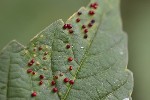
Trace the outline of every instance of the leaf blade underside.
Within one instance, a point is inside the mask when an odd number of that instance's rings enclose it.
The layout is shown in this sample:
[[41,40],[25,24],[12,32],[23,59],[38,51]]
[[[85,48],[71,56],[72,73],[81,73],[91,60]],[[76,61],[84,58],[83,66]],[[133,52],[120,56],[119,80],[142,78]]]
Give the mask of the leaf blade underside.
[[[2,50],[0,57],[0,76],[2,80],[0,82],[0,99],[5,100],[123,100],[127,98],[131,100],[131,93],[133,89],[133,77],[131,72],[126,68],[128,61],[127,42],[127,38],[126,34],[122,30],[122,24],[119,11],[119,0],[113,1],[115,0],[92,0],[86,8],[82,7],[78,12],[82,12],[82,15],[78,16],[76,13],[68,19],[66,23],[68,23],[72,25],[73,34],[69,34],[68,31],[63,29],[64,22],[61,19],[55,22],[42,31],[36,36],[35,36],[27,46],[28,47],[24,47],[15,41],[11,42],[6,48]],[[86,25],[94,18],[95,22],[91,28],[88,28],[88,38],[84,40],[84,30],[81,28],[83,24]],[[93,16],[88,15],[88,13],[91,9],[90,4],[95,2],[98,2],[98,7],[95,11],[95,15]],[[72,85],[63,81],[66,77],[76,82]],[[44,75],[43,83],[40,87],[39,85],[40,80],[39,76]],[[35,62],[32,66],[28,66],[28,62],[33,59],[34,58]],[[35,74],[28,74],[27,71],[30,67]],[[52,89],[58,87],[58,93],[53,93]],[[72,46],[70,49],[66,49],[66,44],[70,44]],[[51,80],[56,82],[56,86],[51,86]],[[35,91],[37,94],[36,98],[31,96],[31,95]],[[68,57],[72,57],[74,61],[68,62]],[[73,66],[73,70],[70,71],[68,70],[69,66]],[[81,19],[80,23],[76,23],[77,18]],[[53,78],[58,75],[58,79]],[[44,55],[47,51],[48,55]]]

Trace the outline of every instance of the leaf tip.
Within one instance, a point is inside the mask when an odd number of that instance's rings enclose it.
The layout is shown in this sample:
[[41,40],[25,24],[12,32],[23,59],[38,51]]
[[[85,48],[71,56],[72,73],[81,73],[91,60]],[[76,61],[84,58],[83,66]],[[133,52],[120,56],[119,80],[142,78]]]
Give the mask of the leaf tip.
[[22,44],[15,40],[13,40],[9,42],[1,51],[2,52],[6,51],[10,51],[14,52],[15,51],[22,50],[24,47]]

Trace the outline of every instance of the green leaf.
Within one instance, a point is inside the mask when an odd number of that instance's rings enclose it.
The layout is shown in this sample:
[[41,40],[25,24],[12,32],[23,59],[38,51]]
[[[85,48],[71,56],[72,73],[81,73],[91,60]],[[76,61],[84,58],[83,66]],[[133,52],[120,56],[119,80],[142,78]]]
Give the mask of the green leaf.
[[[113,1],[115,0],[92,0],[87,7],[83,7],[77,12],[82,12],[81,16],[76,13],[65,22],[72,25],[72,29],[69,29],[74,33],[70,34],[68,29],[65,30],[62,28],[64,24],[62,20],[59,20],[55,22],[42,31],[30,41],[26,48],[14,40],[5,47],[1,52],[0,57],[0,100],[66,100],[132,100],[131,95],[133,88],[133,77],[131,72],[126,68],[128,63],[127,42],[127,38],[126,34],[122,30],[122,24],[119,11],[119,0]],[[91,3],[95,3],[96,1],[98,4],[98,8],[94,9],[89,7]],[[85,29],[81,29],[83,24],[86,25],[88,38],[84,38],[85,33],[84,32]],[[72,86],[69,82],[65,83],[63,79],[67,78],[74,81],[74,83]],[[96,20],[92,27],[87,26],[92,20]],[[93,16],[88,14],[91,9],[96,13]],[[55,93],[53,90],[53,88],[57,88],[59,92]],[[52,80],[56,82],[56,84],[52,86],[51,84]],[[66,48],[67,43],[71,45],[71,48]],[[80,18],[81,22],[76,22],[76,18]],[[35,91],[36,95],[34,98],[31,94]],[[73,58],[73,61],[68,61],[69,57]],[[69,66],[73,66],[73,70],[69,70]],[[41,80],[43,83],[42,85],[38,85]],[[32,71],[31,73],[27,73],[28,69]],[[44,78],[40,78],[41,74]],[[57,80],[56,75],[58,78]]]

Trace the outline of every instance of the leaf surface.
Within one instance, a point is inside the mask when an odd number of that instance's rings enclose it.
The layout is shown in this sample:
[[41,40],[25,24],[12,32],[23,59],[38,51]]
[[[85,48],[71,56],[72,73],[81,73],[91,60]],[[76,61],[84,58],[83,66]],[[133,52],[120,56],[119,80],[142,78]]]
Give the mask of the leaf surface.
[[[1,52],[0,57],[0,100],[131,100],[131,93],[133,89],[133,77],[131,72],[126,69],[128,61],[127,42],[127,38],[126,34],[122,30],[122,24],[120,16],[119,7],[119,0],[113,1],[115,0],[92,0],[87,7],[83,7],[65,22],[72,25],[72,29],[63,29],[64,22],[61,19],[55,22],[46,28],[31,40],[29,44],[25,47],[15,41],[13,41],[6,46]],[[64,80],[66,77],[74,82],[73,86],[70,82],[65,83]],[[58,92],[54,93],[53,89],[58,88]],[[95,14],[89,14],[89,11],[94,11]],[[57,83],[54,85],[50,84],[53,81]],[[33,92],[37,93],[35,97],[33,97]],[[96,6],[89,7],[91,4],[95,4]],[[85,24],[86,28],[81,28]],[[73,70],[69,70],[71,65]],[[66,48],[67,45],[72,47]],[[90,27],[89,23],[93,23]],[[88,32],[84,32],[87,28]],[[28,72],[29,68],[32,72]],[[77,21],[78,18],[81,21]],[[42,81],[42,84],[38,83]]]

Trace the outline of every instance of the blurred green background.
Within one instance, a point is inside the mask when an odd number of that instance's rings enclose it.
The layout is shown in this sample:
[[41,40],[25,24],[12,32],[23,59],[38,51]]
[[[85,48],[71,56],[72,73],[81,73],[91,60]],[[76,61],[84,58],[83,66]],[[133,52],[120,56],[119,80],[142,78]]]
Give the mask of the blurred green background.
[[[64,21],[75,12],[82,6],[84,6],[90,1],[88,0],[0,0],[0,49],[2,49],[7,43],[13,39],[15,39],[22,43],[22,44],[26,45],[30,39],[40,31],[53,22],[58,19],[63,19]],[[128,68],[133,71],[134,74],[135,84],[133,95],[133,100],[150,100],[150,46],[150,0],[122,0],[121,5],[122,16],[123,20],[124,30],[128,33],[129,39],[129,64]]]

